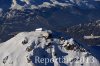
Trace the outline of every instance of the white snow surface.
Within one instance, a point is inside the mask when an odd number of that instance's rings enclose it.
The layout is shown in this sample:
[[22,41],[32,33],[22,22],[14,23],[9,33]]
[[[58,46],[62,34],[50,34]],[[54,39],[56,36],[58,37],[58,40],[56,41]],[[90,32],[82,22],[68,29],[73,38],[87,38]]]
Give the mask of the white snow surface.
[[[98,60],[92,55],[87,51],[83,52],[82,52],[77,49],[72,50],[68,50],[63,46],[62,45],[67,42],[69,42],[71,45],[76,43],[74,41],[72,38],[67,40],[68,39],[64,39],[62,40],[58,38],[44,38],[46,37],[42,35],[49,32],[45,31],[40,31],[42,32],[37,31],[33,31],[31,32],[22,32],[18,34],[14,37],[7,41],[0,44],[0,66],[44,66],[46,65],[43,63],[35,63],[35,61],[34,61],[36,56],[40,57],[41,58],[49,58],[49,59],[51,58],[56,59],[60,57],[64,57],[66,60],[65,59],[64,63],[60,63],[59,61],[55,61],[52,63],[48,63],[46,66],[100,66],[100,64]],[[27,51],[26,48],[28,47],[31,46],[32,51]],[[28,41],[24,44],[22,43],[24,40]],[[85,60],[83,61],[82,62],[82,57]],[[30,59],[30,61],[29,63],[27,59]],[[56,56],[55,54],[56,52]]]

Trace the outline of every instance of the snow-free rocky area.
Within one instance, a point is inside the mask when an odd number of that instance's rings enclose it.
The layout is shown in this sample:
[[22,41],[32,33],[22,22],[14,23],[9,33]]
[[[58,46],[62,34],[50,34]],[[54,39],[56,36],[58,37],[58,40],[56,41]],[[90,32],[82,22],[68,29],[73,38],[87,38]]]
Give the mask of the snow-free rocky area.
[[[0,44],[0,66],[96,66],[100,66],[99,60],[94,57],[91,53],[86,50],[86,48],[79,45],[75,42],[73,38],[67,39],[63,37],[57,37],[57,34],[55,38],[55,34],[52,31],[48,30],[42,31],[37,29],[36,31],[28,32],[22,32],[18,34],[14,37],[7,41]],[[49,63],[48,63],[45,65],[45,63],[41,63],[35,62],[36,61],[36,57],[43,58],[47,58],[51,59],[51,58],[55,59],[60,58],[65,58],[67,59],[63,62],[65,63],[61,63],[57,60],[53,61],[55,62]],[[83,61],[81,60],[84,59]]]

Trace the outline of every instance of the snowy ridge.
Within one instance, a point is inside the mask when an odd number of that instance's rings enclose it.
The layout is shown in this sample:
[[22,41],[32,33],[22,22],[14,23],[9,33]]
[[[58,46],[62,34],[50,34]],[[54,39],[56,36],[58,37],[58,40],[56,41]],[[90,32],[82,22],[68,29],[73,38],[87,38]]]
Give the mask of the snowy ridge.
[[[20,2],[19,3],[17,2],[18,0],[12,0],[11,9],[19,9],[20,10],[20,9],[38,9],[38,8],[46,7],[49,8],[53,6],[56,6],[56,5],[62,6],[62,7],[66,7],[66,6],[75,6],[81,8],[81,9],[88,9],[88,8],[91,9],[91,8],[94,9],[94,8],[100,8],[99,6],[100,6],[99,1],[98,0],[19,0]],[[23,4],[19,4],[19,3],[23,3]],[[23,5],[24,4],[24,5]]]
[[[17,0],[12,0],[11,10],[12,9],[19,9],[17,10],[26,9],[36,9],[44,7],[50,8],[50,7],[58,5],[60,6],[64,6],[64,7],[69,5],[70,4],[62,3],[61,3],[55,0],[52,0],[48,1],[50,0],[44,1],[45,0],[41,1],[29,0],[22,0],[19,2],[24,2],[26,4],[22,5],[17,3]],[[38,4],[38,2],[39,2],[39,3]]]
[[[74,39],[70,38],[72,39],[66,39],[62,37],[61,38],[57,38],[53,35],[52,31],[47,30],[43,31],[41,30],[43,29],[40,29],[35,31],[29,32],[23,32],[16,35],[16,36],[5,42],[0,44],[0,66],[45,66],[45,63],[35,63],[35,59],[36,59],[35,57],[43,58],[47,58],[52,59],[50,58],[56,59],[60,57],[61,59],[62,57],[67,59],[69,60],[65,60],[64,63],[61,63],[57,61],[55,61],[52,63],[47,63],[46,66],[100,66],[100,65],[99,61],[84,48],[74,42]],[[81,62],[80,62],[83,57],[85,61]]]
[[15,9],[19,10],[28,9],[38,9],[44,7],[49,8],[58,6],[65,7],[74,7],[72,6],[77,7],[81,9],[100,9],[100,1],[98,0],[9,0],[11,1],[5,0],[0,0],[0,8],[5,9],[3,10],[10,9]]

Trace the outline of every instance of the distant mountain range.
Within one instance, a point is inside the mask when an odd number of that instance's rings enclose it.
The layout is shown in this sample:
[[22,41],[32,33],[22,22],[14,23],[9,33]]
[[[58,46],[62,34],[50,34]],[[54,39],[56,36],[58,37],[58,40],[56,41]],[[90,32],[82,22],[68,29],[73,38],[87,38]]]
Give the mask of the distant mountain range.
[[[57,31],[62,31],[66,33],[66,32],[68,29],[70,34],[72,34],[68,36],[72,36],[78,39],[81,38],[83,42],[83,35],[87,35],[86,34],[89,35],[94,31],[92,29],[93,27],[94,24],[97,24],[96,21],[99,20],[100,20],[100,10],[99,6],[100,1],[98,0],[0,0],[0,36],[1,42],[5,41],[12,37],[14,35],[18,33],[18,32],[27,31],[31,31],[36,28],[42,27],[43,28],[49,29]],[[84,29],[85,33],[78,34],[82,36],[78,38],[78,36],[73,36],[73,35],[77,35],[77,31],[78,32],[82,29]],[[100,44],[100,43],[99,39],[98,42],[94,40],[94,42],[88,41],[90,43]],[[93,25],[90,25],[91,27],[85,26],[87,25],[92,22],[93,24]],[[100,31],[94,33],[100,35]],[[80,24],[83,25],[82,27],[78,26],[76,26]],[[93,29],[98,30],[100,29],[100,28],[95,28]],[[70,31],[72,30],[76,32],[74,32]],[[84,27],[87,27],[85,30]],[[79,31],[76,30],[78,28]],[[85,23],[86,25],[84,25]],[[96,25],[94,26],[96,27]],[[71,27],[75,27],[73,28]],[[88,31],[88,34],[87,33],[88,30]],[[89,30],[92,30],[90,31]]]
[[[67,34],[71,36],[80,40],[81,41],[83,41],[88,44],[95,45],[97,44],[98,46],[100,43],[100,38],[99,37],[97,38],[89,39],[85,39],[84,36],[89,36],[93,35],[95,37],[96,36],[100,36],[100,20],[97,20],[99,21],[87,23],[83,24],[75,25],[71,27],[67,28],[64,30]],[[79,38],[80,38],[81,39],[79,39]]]
[[5,9],[10,9],[8,8],[15,9],[35,9],[43,7],[49,7],[49,8],[53,6],[57,6],[57,5],[65,7],[67,6],[68,7],[77,7],[83,9],[100,9],[100,0],[0,0],[0,8]]

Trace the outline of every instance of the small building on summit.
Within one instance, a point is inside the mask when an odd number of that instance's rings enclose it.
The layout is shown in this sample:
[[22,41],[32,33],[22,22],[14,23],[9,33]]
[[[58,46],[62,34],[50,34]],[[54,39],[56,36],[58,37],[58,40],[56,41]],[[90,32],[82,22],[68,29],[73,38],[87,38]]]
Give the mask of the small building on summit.
[[38,28],[34,30],[40,32],[43,31],[43,28]]

